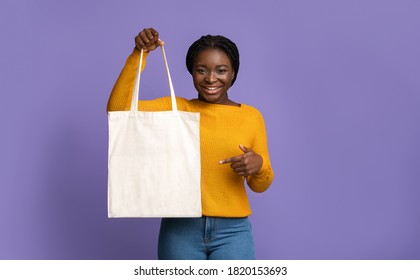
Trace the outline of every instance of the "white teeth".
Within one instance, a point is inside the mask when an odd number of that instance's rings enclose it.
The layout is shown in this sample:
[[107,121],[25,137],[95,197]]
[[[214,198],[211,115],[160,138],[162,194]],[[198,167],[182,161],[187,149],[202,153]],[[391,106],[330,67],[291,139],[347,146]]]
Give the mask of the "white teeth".
[[211,90],[215,90],[219,88],[215,87],[207,87],[206,89]]

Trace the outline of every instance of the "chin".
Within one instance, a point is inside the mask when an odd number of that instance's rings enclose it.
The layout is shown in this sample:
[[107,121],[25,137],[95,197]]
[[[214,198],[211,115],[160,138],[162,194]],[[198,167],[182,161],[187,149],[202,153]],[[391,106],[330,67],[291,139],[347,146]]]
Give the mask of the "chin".
[[220,102],[220,97],[218,96],[209,96],[200,94],[200,98],[205,101],[211,103],[218,103],[219,100]]

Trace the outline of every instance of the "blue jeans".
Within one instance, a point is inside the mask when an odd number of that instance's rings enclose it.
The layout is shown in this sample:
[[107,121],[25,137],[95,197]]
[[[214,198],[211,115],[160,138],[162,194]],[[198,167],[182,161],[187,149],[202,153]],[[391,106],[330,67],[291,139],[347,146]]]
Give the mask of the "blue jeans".
[[221,260],[234,259],[238,260],[255,259],[253,238],[250,221],[247,217],[243,218],[200,217],[202,218],[163,218],[161,223],[158,246],[158,258],[161,260]]

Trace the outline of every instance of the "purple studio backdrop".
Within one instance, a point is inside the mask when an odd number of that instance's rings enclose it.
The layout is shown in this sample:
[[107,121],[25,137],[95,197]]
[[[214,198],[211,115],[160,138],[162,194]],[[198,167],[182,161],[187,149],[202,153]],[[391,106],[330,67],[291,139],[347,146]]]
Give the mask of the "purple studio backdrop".
[[[216,0],[209,2],[191,1],[98,1],[62,0],[22,1],[2,0],[0,6],[1,49],[0,56],[1,127],[0,148],[0,259],[155,259],[160,219],[107,219],[107,156],[108,134],[106,108],[107,99],[115,81],[134,45],[134,36],[144,27],[156,27],[165,43],[177,95],[193,99],[196,95],[184,61],[188,46],[203,34],[223,34],[237,43],[241,54],[241,66],[237,82],[229,93],[235,101],[256,106],[265,116],[271,158],[276,177],[270,189],[262,194],[249,193],[253,211],[252,220],[258,259],[420,259],[420,32],[420,3],[416,1],[361,0],[357,1],[236,1]],[[142,98],[149,99],[169,94],[160,52],[150,54],[142,83]]]

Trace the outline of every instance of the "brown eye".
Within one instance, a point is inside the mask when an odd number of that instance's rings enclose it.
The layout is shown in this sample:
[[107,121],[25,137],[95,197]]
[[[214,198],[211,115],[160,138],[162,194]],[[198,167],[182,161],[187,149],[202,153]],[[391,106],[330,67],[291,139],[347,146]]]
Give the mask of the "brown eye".
[[206,74],[206,70],[199,68],[200,69],[196,69],[196,72],[199,74]]

